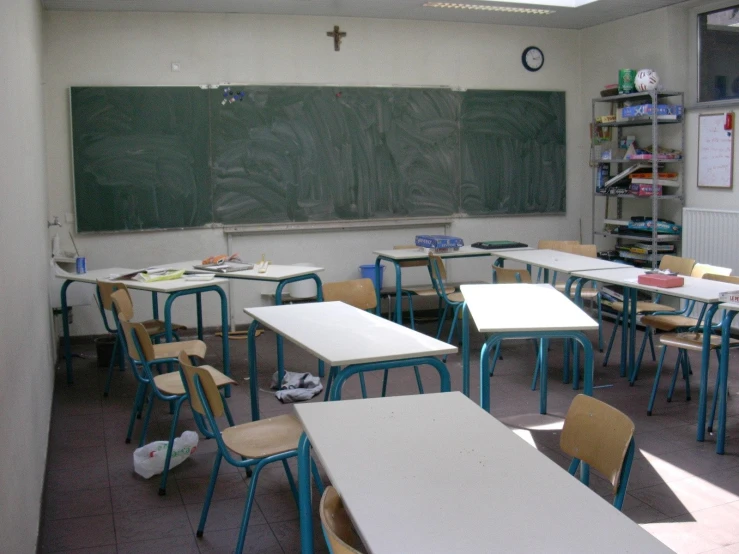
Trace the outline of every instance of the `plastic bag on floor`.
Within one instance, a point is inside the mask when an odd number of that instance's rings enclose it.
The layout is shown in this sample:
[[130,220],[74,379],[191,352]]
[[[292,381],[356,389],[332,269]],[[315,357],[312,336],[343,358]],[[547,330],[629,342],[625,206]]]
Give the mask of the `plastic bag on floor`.
[[[134,469],[136,473],[147,479],[163,472],[167,450],[168,441],[155,441],[135,450],[133,454]],[[173,443],[173,448],[169,468],[171,469],[181,463],[196,451],[199,439],[197,433],[190,431],[184,431],[180,437],[176,437]]]

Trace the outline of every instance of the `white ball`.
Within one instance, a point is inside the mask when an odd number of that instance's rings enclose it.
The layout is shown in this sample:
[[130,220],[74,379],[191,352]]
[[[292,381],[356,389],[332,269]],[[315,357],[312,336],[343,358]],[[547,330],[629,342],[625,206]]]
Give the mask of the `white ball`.
[[642,69],[637,72],[634,82],[636,90],[642,92],[656,89],[659,83],[659,77],[655,70],[649,69]]

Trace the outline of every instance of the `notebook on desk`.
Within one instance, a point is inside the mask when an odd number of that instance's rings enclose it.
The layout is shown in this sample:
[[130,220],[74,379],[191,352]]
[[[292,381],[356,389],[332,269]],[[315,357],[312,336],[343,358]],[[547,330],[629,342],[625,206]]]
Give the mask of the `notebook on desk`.
[[494,250],[512,248],[525,248],[529,246],[526,244],[514,241],[500,240],[502,241],[482,241],[474,243],[470,246],[477,248],[489,250]]
[[221,264],[205,264],[192,266],[196,269],[216,272],[217,273],[227,273],[248,270],[254,269],[254,265],[250,264],[229,262]]

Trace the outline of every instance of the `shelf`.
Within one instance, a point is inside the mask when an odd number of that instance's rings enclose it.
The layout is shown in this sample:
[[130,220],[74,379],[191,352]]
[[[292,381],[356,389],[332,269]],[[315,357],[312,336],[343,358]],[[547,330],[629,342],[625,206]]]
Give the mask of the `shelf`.
[[[651,164],[652,160],[648,159],[630,159],[620,158],[618,159],[591,159],[591,164],[606,163],[647,163]],[[680,159],[658,159],[657,162],[660,163],[681,163],[684,161],[681,157]]]
[[[651,92],[636,92],[638,93],[625,94],[621,94],[607,97],[593,98],[593,102],[602,102],[609,103],[648,98],[651,100],[652,96]],[[676,96],[681,96],[682,92],[662,91],[657,94],[657,98],[664,98]]]
[[[650,116],[649,118],[637,120],[628,120],[604,123],[596,123],[596,127],[632,127],[652,125],[652,120]],[[661,119],[657,118],[657,125],[672,124],[682,124],[684,119]]]
[[[618,195],[614,194],[607,194],[596,192],[593,194],[597,197],[616,198],[641,199],[651,200],[652,195],[643,196],[639,196],[631,194],[622,194]],[[682,200],[682,195],[656,195],[658,199],[663,199],[667,200],[672,199],[677,199]]]
[[[595,234],[600,236],[618,238],[622,239],[635,240],[643,242],[651,241],[652,235],[633,235],[613,233],[606,231],[595,231]],[[656,240],[659,242],[680,242],[681,238],[681,235],[658,234]]]

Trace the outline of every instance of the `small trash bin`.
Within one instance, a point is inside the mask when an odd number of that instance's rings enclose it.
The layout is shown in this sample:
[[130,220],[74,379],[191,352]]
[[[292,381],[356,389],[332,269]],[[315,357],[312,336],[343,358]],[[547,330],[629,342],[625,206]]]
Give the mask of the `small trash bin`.
[[377,275],[376,268],[375,264],[368,264],[364,265],[360,265],[359,269],[360,269],[361,278],[368,278],[372,280],[376,291],[380,291],[382,287],[385,266],[382,264],[380,264],[379,269],[379,276]]
[[97,356],[97,368],[105,368],[109,367],[110,362],[112,355],[114,346],[117,338],[113,335],[108,335],[96,338],[95,341]]

